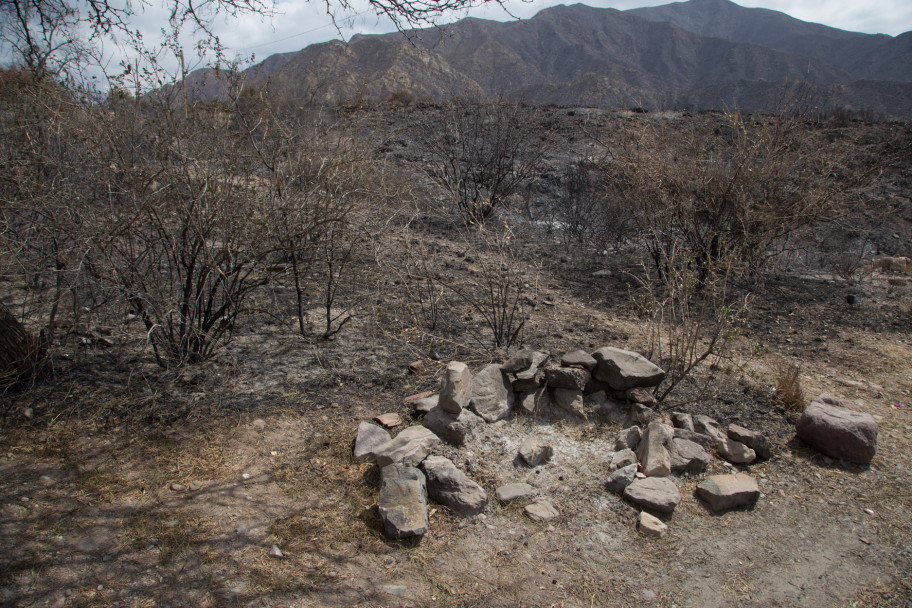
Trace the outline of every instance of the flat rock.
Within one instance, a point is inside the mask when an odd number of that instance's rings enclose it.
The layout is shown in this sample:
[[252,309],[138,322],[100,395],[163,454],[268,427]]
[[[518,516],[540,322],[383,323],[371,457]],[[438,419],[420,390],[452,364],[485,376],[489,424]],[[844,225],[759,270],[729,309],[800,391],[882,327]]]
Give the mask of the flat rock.
[[544,369],[545,377],[548,386],[553,389],[557,388],[574,389],[583,392],[591,377],[590,373],[587,369],[572,367],[549,367]]
[[529,498],[535,495],[535,491],[534,487],[526,483],[511,483],[498,487],[495,492],[497,500],[503,503],[508,503],[516,500]]
[[414,467],[394,464],[381,468],[381,476],[379,502],[379,512],[386,534],[392,538],[403,538],[424,535],[428,530],[426,478],[420,470]]
[[521,444],[519,450],[519,455],[528,465],[534,467],[547,461],[553,456],[553,448],[548,444],[538,438],[528,437]]
[[426,364],[421,360],[417,360],[408,364],[408,368],[409,372],[416,375],[425,373],[426,369]]
[[638,466],[635,462],[619,468],[610,475],[605,483],[608,490],[617,494],[622,494],[628,485],[632,483],[636,477]]
[[468,367],[464,362],[452,361],[448,364],[441,380],[439,399],[439,405],[447,412],[454,414],[459,414],[463,408],[468,407],[472,394],[472,376]]
[[728,437],[736,441],[743,443],[755,452],[757,457],[766,460],[770,459],[772,455],[770,444],[766,437],[758,432],[753,431],[739,425],[731,424],[727,430]]
[[835,397],[823,394],[817,397],[809,404],[799,419],[796,426],[797,436],[810,446],[828,456],[860,464],[868,464],[875,455],[878,430],[878,426],[873,417],[868,414],[848,409]]
[[590,371],[596,366],[597,362],[590,354],[582,350],[576,350],[564,354],[561,358],[561,366],[566,367],[580,367]]
[[514,374],[527,370],[535,365],[535,351],[531,349],[524,349],[517,352],[506,361],[498,367],[505,373]]
[[438,406],[431,410],[425,417],[422,424],[445,442],[455,446],[462,446],[478,428],[484,425],[484,420],[467,409],[463,409],[457,414],[453,414]]
[[430,396],[422,398],[412,403],[412,411],[415,416],[425,415],[438,405],[439,401],[439,396],[436,394],[431,394]]
[[381,468],[393,464],[401,464],[411,467],[417,466],[441,441],[439,437],[428,429],[422,426],[412,426],[400,432],[395,438],[376,449],[376,462]]
[[581,390],[575,389],[557,388],[552,391],[553,404],[558,407],[577,417],[586,418],[583,393]]
[[540,371],[540,366],[549,358],[549,353],[542,351],[536,351],[532,354],[530,367],[514,373],[517,380],[530,379],[538,375]]
[[725,440],[727,435],[716,420],[706,415],[694,415],[692,418],[694,427],[694,431],[701,434],[710,436],[717,443]]
[[424,391],[419,393],[411,395],[403,399],[403,405],[408,406],[412,406],[418,401],[425,398],[430,397],[435,393],[432,391]]
[[669,475],[671,471],[671,458],[667,447],[670,447],[674,431],[659,420],[653,420],[648,426],[637,447],[637,456],[641,464],[643,473],[648,477],[660,477]]
[[699,483],[696,489],[696,495],[708,505],[711,510],[719,512],[743,506],[753,506],[759,498],[760,492],[757,482],[750,476],[742,473],[737,474],[719,475],[711,476]]
[[751,448],[740,442],[727,437],[717,443],[716,448],[720,455],[729,462],[736,464],[750,464],[756,460],[756,454]]
[[635,480],[624,490],[624,498],[635,505],[654,512],[667,513],[672,513],[681,500],[680,492],[674,482],[666,477],[649,477]]
[[398,413],[386,413],[375,417],[373,420],[383,427],[387,429],[402,425],[403,421],[401,417]]
[[635,450],[640,442],[642,435],[642,429],[638,426],[630,426],[619,433],[615,442],[615,450],[623,450],[628,449]]
[[633,450],[628,448],[629,449],[623,449],[618,451],[613,455],[609,464],[609,470],[614,471],[632,464],[638,464],[637,455]]
[[641,511],[638,521],[638,528],[639,532],[647,536],[655,538],[662,538],[667,534],[668,526],[663,522],[654,516],[645,511]]
[[716,440],[709,436],[682,428],[674,428],[674,437],[688,440],[699,444],[706,450],[710,450],[714,448],[716,444]]
[[546,409],[551,405],[551,399],[549,393],[543,386],[531,392],[523,393],[518,400],[518,411],[529,415],[533,415]]
[[670,450],[671,462],[671,471],[674,473],[699,473],[705,471],[709,464],[711,459],[710,455],[701,445],[691,441],[677,437],[672,439]]
[[548,522],[558,517],[559,513],[550,500],[546,499],[541,499],[526,506],[524,510],[531,519],[541,522]]
[[655,407],[658,403],[658,401],[652,392],[643,388],[632,388],[625,392],[626,399],[631,402],[641,404],[650,408]]
[[641,387],[653,387],[661,383],[665,376],[665,372],[660,368],[638,353],[612,347],[603,347],[592,353],[597,362],[593,372],[595,378],[607,383],[615,390],[625,391],[632,388]]
[[470,407],[489,424],[507,417],[514,405],[514,394],[509,381],[498,365],[492,364],[484,368],[472,378],[472,392]]
[[483,511],[488,501],[488,496],[479,484],[470,479],[451,461],[445,457],[432,455],[428,457],[422,462],[421,467],[426,475],[428,496],[437,503],[445,505],[461,516],[470,516],[475,515]]
[[671,419],[674,428],[679,429],[684,429],[693,432],[695,432],[693,420],[690,414],[679,412],[672,412]]
[[369,422],[364,421],[359,424],[353,452],[354,461],[363,462],[373,462],[376,458],[379,448],[389,443],[391,439],[390,434],[383,429]]

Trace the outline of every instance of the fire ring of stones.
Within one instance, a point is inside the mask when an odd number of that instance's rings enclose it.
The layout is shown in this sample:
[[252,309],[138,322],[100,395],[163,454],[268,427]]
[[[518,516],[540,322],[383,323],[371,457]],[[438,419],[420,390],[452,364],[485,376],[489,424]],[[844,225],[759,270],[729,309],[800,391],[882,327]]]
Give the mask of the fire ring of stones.
[[[551,407],[583,420],[594,412],[625,424],[612,445],[606,446],[607,465],[605,488],[642,511],[636,525],[644,536],[660,538],[668,533],[668,519],[682,499],[676,479],[680,475],[704,476],[714,455],[736,466],[774,458],[773,446],[761,433],[733,424],[724,429],[710,416],[657,412],[651,390],[662,382],[666,372],[638,353],[606,346],[591,353],[575,351],[564,354],[556,364],[546,352],[522,350],[500,365],[491,364],[473,374],[465,363],[453,361],[446,366],[438,394],[424,393],[406,399],[416,416],[424,415],[423,424],[407,427],[394,437],[384,428],[400,425],[399,415],[385,414],[359,425],[352,455],[357,462],[375,462],[381,471],[378,509],[386,534],[392,538],[420,537],[429,531],[428,499],[445,506],[462,518],[481,514],[490,503],[487,492],[449,459],[433,453],[443,442],[459,448],[475,433],[516,413],[533,415]],[[868,464],[875,454],[878,428],[871,416],[848,409],[834,396],[822,395],[812,401],[796,424],[797,438],[830,457]],[[745,472],[707,476],[698,483],[694,496],[715,514],[738,508],[752,508],[761,495],[757,481]],[[496,487],[495,496],[500,503],[523,502],[527,517],[544,523],[560,516],[553,502],[528,483],[515,482]],[[547,466],[555,450],[540,438],[529,436],[520,445],[516,461],[532,467]]]

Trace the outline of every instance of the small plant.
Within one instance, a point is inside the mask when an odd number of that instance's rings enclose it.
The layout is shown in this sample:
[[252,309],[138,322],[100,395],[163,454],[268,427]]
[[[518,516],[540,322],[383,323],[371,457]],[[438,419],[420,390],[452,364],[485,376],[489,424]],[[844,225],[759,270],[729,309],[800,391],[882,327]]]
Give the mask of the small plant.
[[776,397],[778,401],[785,409],[796,412],[803,411],[806,405],[806,400],[800,384],[800,364],[789,363],[785,363],[780,366],[776,381]]

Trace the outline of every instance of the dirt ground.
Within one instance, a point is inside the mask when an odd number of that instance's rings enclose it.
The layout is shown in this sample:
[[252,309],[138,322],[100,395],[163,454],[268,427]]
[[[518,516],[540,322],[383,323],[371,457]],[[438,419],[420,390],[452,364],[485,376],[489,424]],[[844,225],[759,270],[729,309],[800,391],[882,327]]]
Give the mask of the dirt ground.
[[[663,539],[646,538],[636,531],[637,510],[604,488],[618,423],[608,419],[573,420],[552,411],[488,425],[463,448],[439,448],[490,494],[484,514],[462,520],[440,505],[430,505],[430,531],[421,541],[386,539],[377,512],[379,474],[375,465],[354,462],[350,454],[358,422],[395,411],[409,424],[417,424],[403,398],[436,387],[448,359],[465,360],[473,370],[506,355],[474,349],[462,333],[421,329],[387,266],[367,277],[352,321],[331,341],[303,340],[280,304],[292,295],[281,285],[259,295],[253,315],[213,360],[184,369],[160,371],[128,322],[113,328],[112,347],[70,344],[55,359],[55,379],[0,397],[0,606],[251,607],[525,606],[530,607],[912,606],[912,277],[875,271],[853,284],[820,271],[793,269],[770,276],[754,294],[749,314],[711,378],[705,367],[663,403],[663,408],[708,415],[764,432],[775,446],[773,459],[740,468],[758,479],[763,494],[754,508],[713,515],[693,495],[700,477],[675,477],[683,497]],[[647,330],[631,304],[627,274],[637,265],[626,253],[577,250],[542,228],[525,252],[534,288],[524,344],[554,353],[607,346],[645,350]],[[869,467],[827,459],[793,437],[798,413],[780,405],[773,391],[784,362],[800,363],[804,396],[833,393],[851,407],[872,414],[880,426],[877,453]],[[561,515],[546,524],[525,515],[522,504],[499,505],[492,495],[500,484],[525,480],[554,502]],[[428,250],[454,274],[472,269],[464,247],[441,230],[427,230]],[[517,445],[529,435],[544,438],[555,448],[552,460],[532,469],[516,462]],[[392,238],[387,262],[395,268],[403,243]],[[422,358],[427,371],[413,375],[407,366]],[[730,471],[717,457],[706,474]],[[449,321],[470,318],[470,311],[453,309]]]

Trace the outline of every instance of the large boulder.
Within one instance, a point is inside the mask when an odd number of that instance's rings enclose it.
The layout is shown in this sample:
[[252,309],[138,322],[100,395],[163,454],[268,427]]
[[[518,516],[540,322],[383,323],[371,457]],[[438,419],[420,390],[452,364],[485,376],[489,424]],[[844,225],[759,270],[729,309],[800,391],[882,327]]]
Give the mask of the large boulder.
[[796,426],[797,436],[812,447],[831,457],[862,464],[868,464],[875,455],[878,427],[872,416],[846,408],[837,398],[829,395],[820,395],[809,404],[799,419]]
[[469,478],[450,460],[441,456],[429,456],[423,462],[421,466],[426,475],[428,496],[433,500],[449,507],[460,516],[472,516],[483,511],[488,501],[488,496],[481,486]]
[[592,375],[598,380],[608,383],[613,390],[623,391],[638,387],[653,387],[661,383],[665,376],[665,371],[660,368],[638,353],[612,347],[604,347],[592,353],[597,363]]
[[467,409],[463,409],[457,414],[453,414],[444,410],[440,405],[431,410],[426,416],[423,422],[423,426],[448,443],[455,446],[462,446],[477,428],[484,425],[484,420]]
[[418,468],[396,464],[392,464],[381,468],[381,481],[379,497],[379,513],[387,535],[393,538],[401,538],[424,535],[428,530],[426,477]]
[[441,381],[439,399],[439,405],[444,411],[458,415],[462,409],[468,407],[472,394],[472,376],[467,364],[457,361],[452,361],[448,364]]
[[400,464],[413,467],[421,463],[434,447],[441,443],[440,438],[430,430],[422,426],[412,426],[402,431],[392,440],[376,449],[376,463],[382,468],[392,464]]
[[673,437],[673,430],[658,420],[653,420],[647,428],[637,447],[637,455],[642,468],[642,472],[648,477],[659,477],[668,476],[671,472],[671,457],[668,450]]
[[591,371],[596,366],[597,362],[590,354],[582,350],[576,350],[564,354],[561,358],[561,366],[568,367],[581,367]]
[[380,448],[390,442],[391,436],[387,431],[369,422],[364,421],[359,424],[353,452],[354,459],[359,462],[372,462],[376,459],[378,451]]
[[635,505],[650,511],[664,513],[671,513],[680,502],[681,496],[677,487],[672,480],[666,477],[650,477],[643,479],[635,479],[624,491],[623,497]]
[[699,483],[696,489],[696,495],[708,505],[711,510],[719,512],[743,506],[750,507],[754,505],[758,499],[760,494],[758,485],[754,479],[747,474],[739,473],[737,474],[717,475],[711,476]]
[[472,393],[470,407],[489,424],[507,417],[514,405],[514,395],[511,384],[499,366],[494,363],[485,367],[472,378]]

